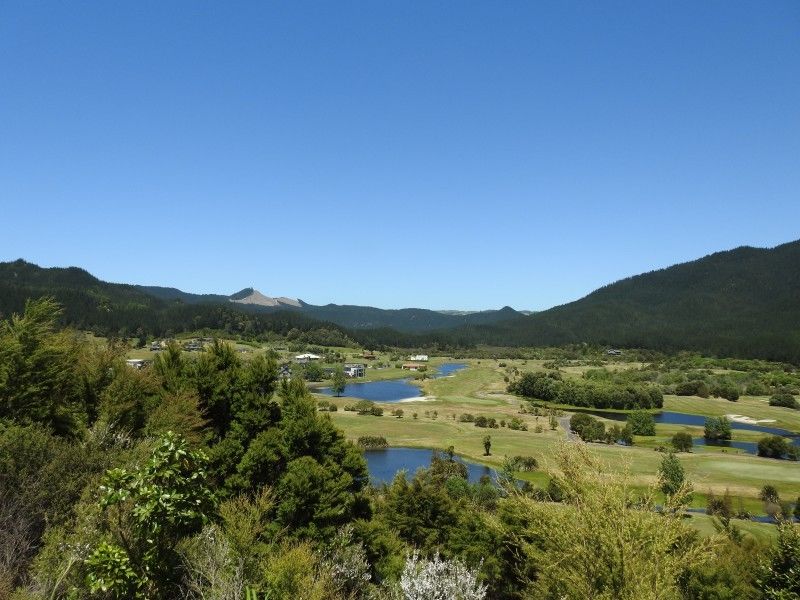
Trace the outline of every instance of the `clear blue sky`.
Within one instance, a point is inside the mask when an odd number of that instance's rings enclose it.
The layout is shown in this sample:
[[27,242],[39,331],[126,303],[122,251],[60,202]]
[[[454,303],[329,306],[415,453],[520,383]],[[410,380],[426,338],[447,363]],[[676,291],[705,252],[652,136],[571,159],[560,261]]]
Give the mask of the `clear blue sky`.
[[297,296],[307,301],[438,308],[544,308],[575,299],[612,280],[741,245],[771,246],[800,237],[800,2],[610,2],[68,2],[3,1],[0,5],[0,260],[23,258],[47,266],[77,265],[108,281],[177,286],[188,291],[230,293],[251,284],[267,294]]

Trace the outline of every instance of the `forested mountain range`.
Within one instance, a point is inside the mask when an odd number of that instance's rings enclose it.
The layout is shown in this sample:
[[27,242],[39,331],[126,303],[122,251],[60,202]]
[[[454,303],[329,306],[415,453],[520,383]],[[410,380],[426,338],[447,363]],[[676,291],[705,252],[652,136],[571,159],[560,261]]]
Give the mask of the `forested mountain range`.
[[[104,282],[80,268],[43,268],[23,260],[12,262],[0,263],[0,316],[21,313],[27,299],[51,296],[63,306],[62,322],[67,325],[104,335],[125,336],[169,336],[177,333],[205,329],[255,336],[271,333],[284,335],[293,330],[304,332],[323,329],[341,339],[346,338],[346,331],[336,325],[323,323],[295,311],[260,311],[257,306],[232,303],[225,297],[187,295],[193,297],[191,302],[172,293],[154,294],[139,286]],[[174,293],[185,294],[177,289]]]
[[505,345],[559,345],[567,343],[585,342],[627,347],[645,347],[670,351],[686,349],[728,356],[757,357],[800,363],[800,240],[767,249],[746,247],[715,253],[700,259],[628,278],[603,287],[574,302],[492,326],[460,329],[451,333],[455,337]]
[[153,286],[134,286],[139,290],[165,300],[180,300],[187,303],[232,302],[246,304],[258,311],[296,310],[311,318],[336,324],[351,329],[366,329],[389,328],[405,333],[417,333],[454,328],[464,326],[496,323],[518,317],[523,315],[508,306],[501,309],[475,312],[449,311],[438,311],[418,308],[384,309],[366,306],[329,304],[325,305],[313,305],[302,301],[284,297],[269,297],[252,288],[246,288],[230,296],[205,294],[201,295],[188,293],[177,289]]
[[[65,320],[76,327],[132,336],[139,330],[155,335],[208,328],[255,335],[267,332],[283,334],[294,328],[302,332],[323,329],[369,346],[452,347],[483,344],[503,346],[538,346],[585,342],[624,347],[641,347],[671,351],[686,349],[727,356],[758,357],[800,363],[800,240],[768,249],[742,247],[618,281],[597,290],[579,300],[526,316],[510,308],[469,314],[450,314],[422,309],[383,310],[378,308],[342,305],[315,306],[298,301],[298,306],[277,302],[275,306],[235,303],[230,296],[189,294],[176,289],[104,283],[78,267],[44,269],[22,260],[0,264],[0,313],[21,312],[26,298],[51,295],[65,306]],[[248,287],[233,296],[250,297],[259,293]]]
[[101,281],[81,268],[43,268],[20,259],[13,262],[0,263],[0,315],[22,311],[27,298],[51,296],[64,306],[65,324],[107,335],[133,336],[142,334],[160,336],[205,328],[252,335],[272,332],[283,335],[294,328],[304,332],[321,328],[347,337],[349,330],[390,328],[404,335],[450,329],[469,324],[493,323],[521,315],[509,307],[496,311],[487,311],[461,315],[451,315],[424,309],[385,310],[369,307],[328,305],[316,306],[288,298],[270,298],[251,288],[246,288],[230,296],[210,294],[192,294],[173,288],[112,283]]

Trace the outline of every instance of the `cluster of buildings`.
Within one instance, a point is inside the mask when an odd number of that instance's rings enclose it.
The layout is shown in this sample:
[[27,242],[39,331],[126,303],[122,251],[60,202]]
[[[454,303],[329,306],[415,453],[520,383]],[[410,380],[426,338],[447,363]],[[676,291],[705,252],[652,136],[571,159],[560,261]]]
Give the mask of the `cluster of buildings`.
[[[345,375],[352,378],[363,377],[366,375],[366,364],[360,363],[344,363],[343,368]],[[307,364],[322,360],[321,356],[310,353],[306,353],[294,356],[293,360],[294,364]],[[281,372],[282,376],[290,376],[288,375],[283,375],[284,371],[290,373],[291,371],[288,364],[283,366]],[[334,368],[325,368],[326,376],[330,376],[334,373]]]
[[417,355],[412,355],[408,357],[409,362],[403,364],[401,369],[412,371],[427,370],[427,365],[423,363],[427,363],[429,359],[428,355],[422,354]]
[[[205,345],[214,341],[212,337],[205,337],[201,338],[195,338],[182,343],[182,349],[191,352],[197,352],[204,351]],[[152,352],[159,352],[167,348],[168,344],[176,342],[172,339],[166,339],[162,340],[155,340],[150,344],[149,349]]]

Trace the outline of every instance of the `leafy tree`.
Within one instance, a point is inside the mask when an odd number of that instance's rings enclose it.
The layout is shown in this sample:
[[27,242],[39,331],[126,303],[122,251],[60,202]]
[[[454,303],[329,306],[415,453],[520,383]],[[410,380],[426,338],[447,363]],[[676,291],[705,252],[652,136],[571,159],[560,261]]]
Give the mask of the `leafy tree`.
[[769,484],[765,484],[762,488],[759,493],[759,497],[764,503],[779,504],[780,500],[779,494],[777,490],[773,485]]
[[582,413],[575,413],[570,420],[570,428],[583,440],[588,442],[599,441],[605,442],[607,438],[604,424],[600,421],[589,415]]
[[758,579],[758,586],[766,600],[792,600],[800,598],[800,527],[787,523],[780,523],[778,527],[778,538],[777,543],[771,550],[767,559],[762,565]]
[[331,384],[331,389],[337,397],[341,396],[345,389],[347,383],[345,374],[343,368],[338,365],[333,374]]
[[722,416],[718,417],[708,417],[705,419],[704,432],[705,439],[709,441],[730,440],[731,438],[731,423],[726,417]]
[[687,432],[678,432],[673,435],[671,442],[675,452],[690,452],[693,447],[693,440],[691,434]]
[[120,451],[109,438],[108,429],[95,426],[81,443],[53,434],[43,425],[0,425],[0,533],[0,598],[4,595],[5,590],[21,582],[32,559],[40,549],[47,536],[46,530],[56,531],[76,517],[76,506],[84,491],[85,486],[119,458]]
[[434,480],[424,471],[418,472],[410,482],[406,477],[405,472],[400,471],[387,489],[377,517],[382,521],[404,541],[418,548],[433,550],[447,540],[458,523],[460,510],[456,501],[450,497],[445,487],[441,485],[441,479]]
[[740,396],[740,392],[739,387],[732,383],[725,383],[713,390],[713,395],[717,397],[721,397],[728,400],[732,402],[737,402]]
[[145,467],[133,471],[119,467],[108,471],[102,486],[101,505],[109,516],[106,524],[108,537],[99,543],[86,560],[87,580],[90,591],[107,593],[116,598],[148,598],[163,595],[177,583],[177,556],[174,549],[179,540],[199,530],[207,521],[215,505],[214,495],[209,487],[205,470],[206,457],[201,453],[189,450],[185,440],[169,432],[159,442]]
[[[683,466],[674,454],[668,453],[663,457],[660,465],[658,474],[660,490],[666,497],[675,497],[681,494],[685,495],[687,488]],[[690,500],[687,496],[686,501]]]
[[769,405],[772,406],[784,407],[796,410],[800,409],[800,404],[792,394],[788,393],[779,393],[772,396],[769,401]]
[[583,430],[588,426],[595,420],[592,416],[585,413],[574,413],[570,419],[570,429],[574,432],[580,436]]
[[755,586],[758,569],[758,559],[759,547],[748,539],[738,541],[724,538],[717,542],[713,556],[704,563],[687,565],[687,569],[681,580],[681,598],[685,600],[754,600],[760,596]]
[[308,381],[317,382],[322,380],[324,376],[324,371],[321,365],[320,365],[315,361],[310,361],[303,366],[303,374],[304,378]]
[[14,314],[8,321],[0,321],[0,419],[8,419],[20,424],[38,423],[51,427],[58,435],[77,436],[88,425],[90,415],[97,407],[85,406],[77,366],[79,362],[79,349],[73,335],[68,331],[55,332],[56,324],[62,313],[61,308],[51,299],[27,300],[23,315]]
[[650,436],[655,436],[655,422],[652,414],[645,411],[636,410],[630,413],[627,418],[627,422],[631,429],[633,435]]
[[789,445],[785,439],[778,435],[770,435],[759,440],[758,445],[758,456],[781,459],[788,451]]
[[485,457],[490,455],[491,445],[491,436],[488,435],[483,438],[484,453]]
[[317,412],[314,401],[301,379],[283,383],[280,393],[282,402],[279,434],[286,459],[286,469],[277,473],[277,482],[275,487],[276,515],[275,527],[290,527],[292,537],[311,539],[330,539],[339,527],[353,519],[369,516],[369,507],[364,491],[368,483],[368,473],[362,452],[353,444],[347,441],[328,416]]
[[681,396],[697,396],[705,398],[709,398],[710,392],[708,386],[704,381],[698,380],[689,381],[681,383],[676,387],[675,394]]
[[678,496],[668,497],[663,511],[657,511],[652,493],[643,495],[631,485],[627,475],[610,469],[585,445],[562,444],[556,454],[563,505],[557,506],[520,495],[509,497],[505,502],[516,506],[520,514],[515,533],[518,539],[530,534],[536,536],[525,548],[522,562],[535,565],[536,572],[524,598],[605,598],[619,600],[638,600],[642,598],[678,598],[681,579],[689,565],[702,565],[712,556],[706,543],[690,543],[695,535],[684,525]]

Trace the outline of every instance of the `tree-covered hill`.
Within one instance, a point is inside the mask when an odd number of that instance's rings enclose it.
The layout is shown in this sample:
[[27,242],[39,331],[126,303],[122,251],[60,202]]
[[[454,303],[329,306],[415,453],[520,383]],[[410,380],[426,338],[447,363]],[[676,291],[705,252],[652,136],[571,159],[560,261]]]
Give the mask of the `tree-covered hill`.
[[138,290],[150,295],[166,300],[180,300],[187,303],[226,303],[230,301],[241,302],[245,297],[260,296],[266,301],[247,304],[253,310],[263,312],[271,312],[279,310],[295,310],[311,318],[336,324],[349,329],[371,329],[390,328],[402,333],[419,333],[473,325],[492,324],[516,318],[523,314],[507,306],[499,310],[489,310],[476,312],[440,311],[419,308],[385,309],[367,306],[330,304],[324,305],[314,305],[285,298],[273,298],[265,296],[252,288],[246,288],[230,296],[207,294],[200,295],[185,292],[178,289],[154,286],[133,286]]
[[[160,327],[177,331],[192,329],[191,324],[178,323],[174,320],[183,317],[199,318],[203,321],[224,319],[229,315],[245,312],[249,315],[260,315],[265,323],[280,320],[302,323],[321,321],[356,330],[389,328],[407,334],[453,329],[462,326],[497,323],[519,317],[520,313],[509,307],[466,314],[447,314],[438,311],[415,308],[389,310],[365,306],[331,304],[319,306],[282,298],[270,299],[276,303],[243,303],[241,298],[261,294],[249,287],[230,296],[215,294],[195,294],[169,287],[116,284],[101,281],[81,268],[42,268],[21,259],[13,262],[0,263],[0,312],[21,311],[26,298],[51,295],[65,305],[65,314],[72,325],[88,328],[141,327],[148,331],[158,331]],[[170,317],[155,319],[155,313],[170,312]],[[278,318],[274,316],[275,312],[295,313]],[[142,313],[154,313],[147,317]]]
[[301,309],[303,313],[318,319],[335,323],[351,329],[367,329],[388,328],[407,333],[415,333],[456,328],[462,326],[499,323],[517,318],[522,314],[507,306],[499,310],[491,310],[465,314],[448,314],[428,309],[410,308],[390,310],[363,306],[329,304],[322,306],[304,304]]
[[205,329],[225,331],[238,334],[257,335],[269,332],[284,335],[293,329],[300,331],[325,330],[341,339],[346,339],[346,332],[336,325],[321,322],[294,311],[261,312],[250,306],[231,303],[216,302],[212,299],[188,302],[181,298],[168,295],[157,297],[136,286],[104,282],[78,268],[43,268],[22,260],[0,263],[0,316],[23,312],[27,299],[50,296],[63,306],[62,324],[93,331],[102,335],[137,336],[162,336]]
[[668,350],[690,349],[730,356],[759,357],[800,362],[800,240],[768,249],[743,247],[710,255],[700,259],[628,278],[601,288],[579,300],[497,326],[469,331],[471,337],[494,343],[536,345],[554,345],[577,342],[601,343],[616,346],[644,347]]

